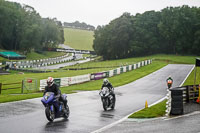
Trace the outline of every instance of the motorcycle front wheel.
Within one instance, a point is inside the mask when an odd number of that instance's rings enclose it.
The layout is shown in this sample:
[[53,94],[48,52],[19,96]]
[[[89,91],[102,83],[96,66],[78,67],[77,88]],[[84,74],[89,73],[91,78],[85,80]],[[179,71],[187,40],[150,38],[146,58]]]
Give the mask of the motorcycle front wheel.
[[103,98],[102,101],[103,105],[103,109],[106,111],[107,111],[108,105],[108,98]]
[[46,106],[45,112],[47,119],[51,122],[55,119],[55,115],[54,111],[51,110],[49,106],[47,108]]
[[66,102],[66,106],[64,114],[64,118],[67,119],[68,118],[70,113],[69,107]]
[[114,109],[115,107],[116,98],[114,97],[113,96],[112,103],[111,109]]

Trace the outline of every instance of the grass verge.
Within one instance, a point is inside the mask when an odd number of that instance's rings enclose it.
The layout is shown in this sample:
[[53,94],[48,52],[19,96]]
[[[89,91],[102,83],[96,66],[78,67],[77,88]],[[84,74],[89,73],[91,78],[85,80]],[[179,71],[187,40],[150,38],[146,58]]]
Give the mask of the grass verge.
[[135,113],[134,113],[127,118],[151,118],[160,117],[164,115],[165,114],[166,106],[166,101],[168,100],[163,100],[163,101],[157,104],[147,108],[145,108]]
[[86,50],[93,50],[92,44],[93,46],[93,41],[94,37],[93,36],[94,32],[92,31],[83,30],[79,29],[65,28],[64,30],[65,44],[75,49]]

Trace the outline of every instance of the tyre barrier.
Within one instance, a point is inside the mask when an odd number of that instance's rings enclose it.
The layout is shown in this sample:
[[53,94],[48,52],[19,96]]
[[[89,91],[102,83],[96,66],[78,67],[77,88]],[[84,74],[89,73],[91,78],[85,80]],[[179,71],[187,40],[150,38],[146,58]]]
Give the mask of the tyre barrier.
[[167,96],[166,109],[166,116],[173,115],[182,115],[186,113],[189,113],[194,111],[199,110],[200,106],[196,101],[199,96],[199,85],[189,85],[187,86],[177,87],[166,90],[168,91],[166,98]]

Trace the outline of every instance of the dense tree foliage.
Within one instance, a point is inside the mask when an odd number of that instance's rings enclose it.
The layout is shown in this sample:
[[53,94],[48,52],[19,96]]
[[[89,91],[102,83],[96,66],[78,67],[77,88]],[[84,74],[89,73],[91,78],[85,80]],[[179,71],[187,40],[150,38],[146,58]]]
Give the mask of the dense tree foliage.
[[74,28],[86,30],[90,30],[94,31],[95,29],[95,27],[91,25],[87,24],[84,22],[80,23],[79,21],[76,21],[71,23],[65,22],[64,23],[64,27],[70,28]]
[[114,59],[130,57],[137,56],[141,56],[160,53],[170,54],[193,55],[200,55],[200,8],[185,6],[180,7],[168,7],[158,12],[152,11],[148,11],[142,14],[137,14],[133,16],[128,13],[124,13],[121,17],[115,19],[105,26],[98,26],[94,33],[94,38],[93,48],[97,54],[103,56],[104,59]]
[[2,48],[8,50],[15,50],[22,51],[26,53],[32,50],[39,50],[43,48],[44,47],[56,47],[56,45],[60,43],[64,43],[64,32],[62,27],[62,23],[56,20],[57,19],[41,18],[40,16],[32,7],[25,5],[21,5],[17,3],[12,2],[8,2],[4,0],[0,0],[0,48]]

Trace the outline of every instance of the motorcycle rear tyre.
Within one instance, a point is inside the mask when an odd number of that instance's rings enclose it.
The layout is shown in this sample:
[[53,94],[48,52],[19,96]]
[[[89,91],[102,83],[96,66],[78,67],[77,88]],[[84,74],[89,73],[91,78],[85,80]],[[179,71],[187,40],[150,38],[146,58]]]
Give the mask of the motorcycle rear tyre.
[[107,100],[109,99],[102,99],[103,107],[104,110],[107,111],[108,105]]

